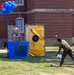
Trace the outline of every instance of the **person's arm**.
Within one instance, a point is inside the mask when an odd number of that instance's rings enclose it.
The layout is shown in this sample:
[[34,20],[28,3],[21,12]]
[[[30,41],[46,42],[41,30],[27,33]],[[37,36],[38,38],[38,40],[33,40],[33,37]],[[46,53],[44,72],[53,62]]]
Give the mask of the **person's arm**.
[[60,53],[61,49],[61,46],[59,46],[59,49],[56,55],[56,56]]

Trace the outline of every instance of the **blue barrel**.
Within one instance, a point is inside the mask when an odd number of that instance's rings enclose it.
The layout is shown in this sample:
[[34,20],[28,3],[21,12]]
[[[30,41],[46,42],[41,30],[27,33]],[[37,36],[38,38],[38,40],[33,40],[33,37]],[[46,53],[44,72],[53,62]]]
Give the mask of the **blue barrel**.
[[21,59],[24,58],[28,58],[29,54],[29,48],[30,42],[28,41],[18,42],[8,41],[8,57],[10,58],[14,58],[19,59],[17,58]]

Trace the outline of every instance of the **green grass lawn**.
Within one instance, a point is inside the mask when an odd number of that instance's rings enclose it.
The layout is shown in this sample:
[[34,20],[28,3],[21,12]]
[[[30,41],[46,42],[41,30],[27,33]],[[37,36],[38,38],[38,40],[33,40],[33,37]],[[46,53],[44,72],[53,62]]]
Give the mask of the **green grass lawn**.
[[56,53],[56,51],[49,51],[51,50],[45,52],[45,56],[39,57],[30,57],[27,59],[11,59],[7,58],[7,54],[5,53],[0,53],[0,75],[74,75],[74,63],[69,56],[66,57],[65,62],[62,67],[59,67],[59,65],[60,59],[58,59],[55,57]]
[[[59,49],[58,46],[48,46],[44,48],[47,50],[58,50]],[[71,46],[71,49],[74,50],[74,46]]]

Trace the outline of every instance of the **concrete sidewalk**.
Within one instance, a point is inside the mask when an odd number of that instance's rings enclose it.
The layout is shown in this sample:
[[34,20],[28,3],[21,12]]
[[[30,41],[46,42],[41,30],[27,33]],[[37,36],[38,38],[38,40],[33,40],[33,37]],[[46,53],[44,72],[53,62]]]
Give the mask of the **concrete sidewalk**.
[[7,49],[0,49],[0,53],[7,53]]

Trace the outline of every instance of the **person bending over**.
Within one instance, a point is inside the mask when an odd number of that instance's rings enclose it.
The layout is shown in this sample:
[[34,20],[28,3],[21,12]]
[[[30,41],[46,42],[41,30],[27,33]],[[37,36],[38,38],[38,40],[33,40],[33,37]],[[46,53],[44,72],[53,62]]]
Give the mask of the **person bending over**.
[[62,57],[60,63],[59,67],[60,66],[63,66],[61,65],[65,62],[64,61],[65,58],[68,54],[72,59],[74,62],[74,57],[71,47],[70,49],[70,45],[64,40],[59,37],[60,38],[57,38],[58,43],[59,41],[59,50],[56,55],[57,56],[60,52],[62,48],[63,50]]

